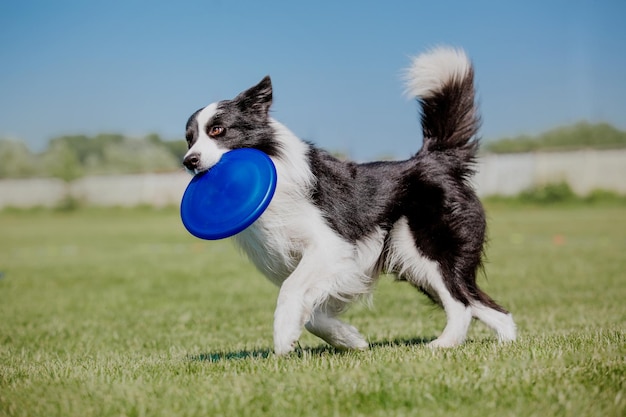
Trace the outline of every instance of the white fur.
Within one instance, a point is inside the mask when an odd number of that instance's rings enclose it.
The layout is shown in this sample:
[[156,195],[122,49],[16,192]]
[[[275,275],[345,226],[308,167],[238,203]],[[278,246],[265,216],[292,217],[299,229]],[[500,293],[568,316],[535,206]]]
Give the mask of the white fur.
[[495,310],[480,304],[471,305],[472,315],[483,322],[495,331],[499,341],[502,342],[511,342],[516,340],[516,326],[511,314],[506,314]]
[[[438,263],[428,258],[417,248],[406,218],[400,218],[388,233],[381,227],[354,242],[347,241],[334,231],[311,197],[317,179],[312,173],[308,158],[310,147],[277,121],[270,119],[270,124],[281,147],[280,156],[272,156],[278,179],[276,191],[270,205],[258,220],[236,236],[235,240],[261,272],[280,288],[274,316],[274,348],[276,354],[282,355],[292,351],[304,328],[338,348],[365,349],[368,345],[366,339],[352,326],[336,318],[352,300],[370,294],[376,280],[383,270],[394,273],[425,290],[443,306],[447,317],[447,323],[440,337],[430,344],[435,347],[456,346],[464,341],[473,315],[494,329],[502,341],[515,340],[515,326],[510,315],[504,314],[482,305],[465,305],[454,298],[447,288]],[[408,90],[412,96],[427,98],[441,91],[443,85],[451,80],[462,79],[471,71],[471,64],[463,51],[449,48],[439,48],[416,58],[407,73]],[[198,165],[202,170],[211,168],[228,150],[212,139],[200,127],[197,140],[186,155],[196,154],[201,158]],[[217,104],[211,104],[197,114],[197,124],[204,127],[217,111]]]
[[[199,135],[196,141],[186,154],[185,157],[192,154],[197,154],[200,158],[199,166],[203,167],[203,171],[209,169],[219,161],[224,153],[228,152],[229,149],[221,147],[217,141],[209,137],[202,127],[199,130]],[[197,116],[197,119],[199,126],[205,126],[210,119],[214,116],[218,105],[214,103],[204,108]],[[195,173],[199,172],[197,169]]]
[[406,218],[402,217],[394,226],[391,232],[389,255],[385,269],[394,272],[417,285],[429,289],[431,294],[436,297],[443,307],[447,318],[447,323],[444,330],[440,336],[429,345],[433,347],[452,347],[462,343],[465,339],[472,317],[476,317],[495,331],[499,340],[503,342],[514,341],[516,337],[516,327],[511,314],[503,313],[479,303],[466,306],[453,298],[446,286],[438,264],[422,255],[415,245]]
[[326,290],[330,296],[323,304],[314,309],[309,320],[305,325],[306,329],[313,334],[323,339],[333,346],[340,349],[364,349],[368,347],[368,343],[355,327],[341,321],[336,316],[344,310],[349,302],[358,297],[368,296],[380,272],[379,260],[384,243],[386,233],[381,229],[377,229],[370,235],[356,242],[351,248],[351,255],[342,260],[342,265],[335,264],[332,268],[339,270],[339,274],[335,274],[335,279],[327,282],[331,286]]
[[277,187],[272,201],[264,213],[254,224],[235,236],[236,241],[248,255],[255,265],[274,283],[280,286],[285,278],[294,270],[300,260],[304,247],[308,246],[316,232],[324,222],[320,210],[308,203],[308,191],[313,183],[314,179],[306,159],[307,146],[280,123],[272,121],[272,125],[276,132],[283,147],[285,158],[273,158],[278,178]]
[[430,293],[439,300],[445,311],[447,319],[447,323],[443,332],[435,341],[431,342],[432,347],[452,347],[462,343],[465,339],[472,318],[471,309],[453,298],[446,286],[438,264],[424,256],[415,245],[407,220],[404,217],[397,221],[391,232],[390,247],[387,270],[394,271],[400,276],[418,286],[428,289]]
[[356,328],[338,319],[333,315],[322,309],[316,309],[310,321],[305,324],[306,329],[313,334],[321,338],[333,346],[340,349],[364,349],[368,348],[369,344]]
[[306,159],[307,146],[280,123],[273,121],[273,126],[283,144],[286,157],[274,159],[279,179],[274,197],[267,210],[253,225],[236,236],[236,240],[252,261],[271,281],[280,287],[275,314],[274,335],[276,354],[291,352],[305,324],[310,331],[337,347],[352,348],[365,348],[368,344],[356,329],[333,317],[342,310],[346,303],[359,296],[369,294],[378,259],[383,246],[385,234],[379,230],[359,241],[354,245],[344,240],[332,230],[317,207],[310,203],[308,193],[314,180]]
[[[438,264],[424,256],[416,247],[406,217],[397,221],[388,237],[381,228],[353,244],[344,240],[332,230],[317,207],[310,202],[308,193],[315,180],[306,159],[307,146],[285,127],[276,121],[271,121],[287,156],[274,159],[279,179],[275,194],[267,210],[254,224],[235,236],[235,240],[261,272],[280,288],[274,318],[274,347],[276,354],[281,355],[292,351],[304,328],[338,348],[365,349],[369,344],[356,328],[335,318],[351,300],[369,294],[382,269],[396,273],[414,284],[428,289],[431,294],[439,300],[446,313],[447,323],[440,337],[431,343],[431,347],[453,347],[464,341],[473,315],[485,322],[496,331],[500,340],[514,340],[515,327],[510,316],[481,305],[467,306],[453,298],[446,286]],[[389,243],[385,265],[378,265],[386,237]]]
[[406,92],[409,97],[428,98],[440,92],[443,86],[454,80],[461,80],[465,78],[471,69],[471,62],[463,50],[449,47],[438,47],[426,53],[421,54],[413,59],[411,65],[404,74],[404,78],[406,82]]
[[393,228],[390,233],[390,242],[389,251],[385,268],[388,271],[393,271],[411,281],[417,285],[428,287],[438,287],[443,281],[439,267],[437,263],[425,257],[416,247],[406,218],[402,217],[395,223]]

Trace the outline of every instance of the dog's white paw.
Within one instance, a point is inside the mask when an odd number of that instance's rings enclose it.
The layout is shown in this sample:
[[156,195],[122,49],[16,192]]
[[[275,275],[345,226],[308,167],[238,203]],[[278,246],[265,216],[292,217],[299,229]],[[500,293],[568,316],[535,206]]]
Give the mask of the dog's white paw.
[[294,351],[297,343],[297,341],[287,344],[279,344],[275,343],[274,350],[275,354],[278,356],[284,356]]
[[274,335],[274,351],[276,355],[281,356],[286,355],[294,351],[301,333],[301,328],[295,326],[294,323],[287,323],[279,319],[275,324]]
[[502,321],[503,323],[499,326],[496,329],[498,340],[503,343],[512,342],[516,341],[517,331],[516,325],[511,314],[510,313],[505,315],[505,317]]
[[354,326],[348,325],[333,317],[328,317],[318,313],[318,315],[314,321],[308,322],[305,326],[308,331],[321,338],[334,347],[339,349],[346,350],[352,349],[363,350],[369,348],[369,344]]
[[349,349],[360,350],[365,350],[369,349],[369,343],[363,338],[359,338],[361,339],[353,339],[350,343],[345,345],[345,348]]
[[340,328],[338,325],[326,340],[333,346],[339,349],[347,349],[364,350],[369,348],[369,344],[356,328],[350,325],[345,325],[344,323]]
[[369,343],[360,335],[350,335],[350,337],[334,338],[328,337],[324,339],[331,345],[336,348],[342,350],[365,350],[369,348]]
[[444,348],[452,348],[458,346],[462,343],[463,343],[463,340],[459,340],[454,338],[446,337],[440,337],[428,343],[428,347],[435,349]]
[[277,356],[283,356],[288,354],[294,351],[297,345],[298,340],[301,332],[291,332],[291,334],[287,332],[275,332],[274,337],[274,351]]

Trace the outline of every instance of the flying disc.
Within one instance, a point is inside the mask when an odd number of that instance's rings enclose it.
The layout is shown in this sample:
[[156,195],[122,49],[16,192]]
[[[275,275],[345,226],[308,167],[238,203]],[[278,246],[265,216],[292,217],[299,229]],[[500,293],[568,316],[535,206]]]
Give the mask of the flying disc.
[[180,212],[183,224],[190,233],[198,238],[212,240],[222,239],[235,235],[248,227],[258,219],[268,206],[275,192],[277,181],[276,169],[271,159],[263,152],[248,147],[227,152],[210,170],[195,175],[188,185],[183,195]]

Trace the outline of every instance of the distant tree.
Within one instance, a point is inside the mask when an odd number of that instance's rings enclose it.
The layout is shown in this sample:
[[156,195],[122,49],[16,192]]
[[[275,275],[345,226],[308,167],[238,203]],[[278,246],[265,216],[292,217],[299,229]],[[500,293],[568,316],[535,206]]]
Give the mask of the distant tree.
[[173,152],[169,141],[163,141],[158,134],[150,134],[142,138],[130,138],[119,134],[103,133],[95,136],[78,135],[57,137],[51,140],[46,152],[48,164],[52,164],[51,160],[55,157],[68,157],[59,152],[59,149],[72,150],[80,168],[81,175],[106,174],[122,174],[148,172],[157,172],[172,171],[180,168],[180,161],[178,155]]
[[33,154],[23,142],[14,140],[4,139],[0,139],[0,178],[21,178],[34,176],[39,170],[38,158]]
[[153,172],[163,172],[176,170],[179,166],[179,162],[174,155],[170,153],[166,147],[156,144],[144,139],[127,139],[119,143],[111,143],[103,148],[103,157],[101,169],[106,173],[130,173]]
[[621,131],[606,123],[592,124],[586,122],[582,122],[577,124],[551,130],[538,137],[540,143],[545,147],[567,147],[588,148],[621,147],[626,146],[626,132]]
[[59,141],[52,144],[42,156],[44,171],[47,175],[62,179],[68,183],[83,176],[84,171],[79,159],[78,152],[68,142]]
[[81,164],[85,164],[88,158],[98,157],[102,157],[102,149],[105,144],[111,142],[119,142],[123,140],[123,136],[117,135],[102,134],[92,138],[85,135],[74,135],[57,137],[50,140],[48,148],[51,149],[57,146],[66,146],[72,149],[77,157]]
[[506,138],[499,140],[485,143],[483,149],[488,152],[499,153],[512,153],[557,150],[569,150],[587,148],[601,149],[604,148],[617,148],[626,147],[626,132],[620,130],[606,123],[592,124],[586,122],[582,122],[569,126],[555,128],[535,137],[527,136],[521,136],[513,138]]
[[188,149],[186,141],[182,140],[171,140],[169,141],[164,141],[163,144],[174,156],[177,160],[179,165],[182,164],[182,160]]
[[147,135],[146,135],[144,139],[148,142],[155,145],[160,145],[164,142],[163,141],[159,135],[155,133],[151,133]]
[[145,138],[149,143],[163,147],[169,151],[176,159],[179,165],[182,164],[182,160],[188,149],[187,144],[184,140],[163,140],[157,133],[153,133],[146,136]]

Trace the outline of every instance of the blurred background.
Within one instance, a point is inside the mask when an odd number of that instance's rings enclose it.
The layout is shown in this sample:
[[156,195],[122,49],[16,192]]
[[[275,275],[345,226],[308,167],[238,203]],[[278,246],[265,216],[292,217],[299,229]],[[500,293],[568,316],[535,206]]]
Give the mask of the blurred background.
[[[419,415],[626,416],[624,375],[626,352],[626,31],[626,0],[317,1],[0,0],[0,416],[269,416]],[[482,120],[482,145],[475,185],[485,204],[489,236],[479,285],[514,315],[520,333],[517,344],[499,345],[487,327],[473,325],[463,347],[437,352],[423,346],[442,332],[447,318],[424,297],[388,278],[379,281],[371,309],[358,303],[343,316],[367,337],[371,351],[339,354],[310,334],[303,335],[296,355],[285,359],[272,356],[272,320],[277,292],[228,241],[202,241],[186,232],[177,209],[190,177],[181,167],[186,119],[195,111],[217,100],[230,98],[271,74],[274,88],[273,116],[300,137],[343,157],[358,161],[410,158],[422,145],[417,103],[404,95],[402,73],[414,55],[443,44],[464,48],[473,61]]]
[[419,149],[421,142],[416,103],[403,95],[402,71],[416,54],[443,43],[464,48],[473,59],[482,117],[483,154],[475,182],[481,196],[516,194],[555,183],[580,196],[599,190],[626,195],[626,57],[624,53],[626,4],[622,1],[428,2],[415,1],[305,2],[277,1],[199,1],[153,2],[140,0],[97,2],[59,0],[55,1],[1,1],[0,7],[0,207],[56,206],[70,200],[75,204],[126,206],[144,204],[159,206],[176,205],[189,178],[179,164],[185,151],[184,126],[189,114],[213,101],[230,98],[270,73],[274,86],[273,116],[301,137],[342,156],[359,161],[408,158]]

